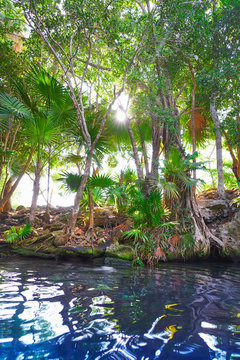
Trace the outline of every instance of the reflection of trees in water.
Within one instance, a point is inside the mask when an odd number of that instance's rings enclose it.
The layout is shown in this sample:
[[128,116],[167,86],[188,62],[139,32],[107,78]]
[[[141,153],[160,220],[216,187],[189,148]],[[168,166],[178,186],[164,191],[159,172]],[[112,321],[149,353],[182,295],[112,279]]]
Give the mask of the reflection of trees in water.
[[[208,359],[216,352],[222,353],[227,352],[226,358],[236,351],[236,337],[229,329],[229,319],[230,307],[223,304],[232,298],[230,290],[232,284],[228,281],[222,280],[220,274],[206,269],[201,276],[202,270],[195,274],[192,270],[190,275],[187,267],[178,272],[174,269],[163,272],[154,272],[148,275],[138,274],[138,279],[132,279],[127,283],[124,278],[118,282],[119,289],[123,288],[124,292],[115,293],[114,289],[92,293],[85,301],[81,296],[78,300],[78,307],[81,303],[83,308],[91,308],[91,298],[106,295],[112,300],[112,314],[104,313],[105,319],[111,322],[117,319],[119,326],[119,334],[121,330],[121,347],[128,349],[135,342],[134,348],[131,353],[136,353],[137,343],[146,343],[147,350],[140,346],[141,354],[146,351],[146,355],[151,356],[149,352],[160,350],[164,356],[170,353],[190,355],[198,353],[201,358]],[[156,313],[160,317],[150,335],[147,330],[151,328],[156,318]],[[203,326],[203,322],[216,324],[215,328],[210,329]],[[116,332],[107,337],[109,341],[116,336]],[[168,307],[164,305],[177,303],[181,303],[177,306]],[[107,308],[108,304],[98,304],[98,306]],[[216,340],[211,349],[211,339]],[[85,315],[89,319],[90,309]],[[145,335],[138,336],[137,334],[145,332]],[[222,294],[227,289],[227,295]],[[208,337],[200,336],[205,333]],[[235,323],[239,323],[237,317]],[[221,325],[218,325],[220,319]],[[131,334],[130,338],[127,334]]]
[[[89,359],[124,359],[139,359],[144,356],[150,359],[165,358],[171,354],[171,359],[191,358],[193,355],[205,360],[213,358],[216,353],[224,359],[230,359],[232,353],[236,353],[237,343],[240,339],[239,334],[233,331],[238,331],[240,324],[237,314],[240,310],[237,302],[240,298],[239,288],[233,288],[233,281],[237,281],[238,272],[233,279],[229,275],[229,271],[220,267],[214,270],[210,268],[168,265],[159,270],[135,271],[130,269],[111,273],[98,272],[90,268],[81,272],[74,268],[66,273],[61,267],[47,279],[42,279],[47,270],[41,275],[38,266],[31,276],[23,271],[18,276],[18,289],[15,295],[19,300],[15,304],[16,311],[10,323],[1,320],[2,337],[14,337],[11,347],[11,351],[15,348],[16,358],[20,353],[31,354],[37,359],[47,353],[57,357],[67,359],[71,356],[86,356],[89,352]],[[38,306],[35,311],[35,318],[32,322],[32,328],[24,327],[23,315],[27,305],[38,298]],[[57,292],[35,293],[31,301],[26,298],[26,288],[30,288],[35,285],[40,289],[55,287]],[[49,319],[43,318],[44,304],[60,304]],[[55,331],[54,316],[59,321],[59,325],[68,329],[62,335]],[[26,346],[19,339],[31,333],[33,344]],[[34,277],[31,283],[27,281],[29,277]],[[73,292],[74,284],[79,291]],[[9,353],[5,348],[6,358]]]

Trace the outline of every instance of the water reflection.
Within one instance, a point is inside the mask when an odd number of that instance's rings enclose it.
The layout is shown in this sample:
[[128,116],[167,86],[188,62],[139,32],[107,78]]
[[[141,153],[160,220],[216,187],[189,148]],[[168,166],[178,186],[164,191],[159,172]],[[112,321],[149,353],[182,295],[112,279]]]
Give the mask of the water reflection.
[[231,360],[240,358],[240,269],[234,266],[212,265],[163,265],[161,269],[155,270],[144,269],[134,270],[129,267],[117,266],[92,267],[88,265],[58,264],[51,262],[21,260],[16,267],[14,262],[3,262],[0,271],[0,360],[23,359],[100,359],[118,360],[125,359],[196,359],[203,360],[212,359]]

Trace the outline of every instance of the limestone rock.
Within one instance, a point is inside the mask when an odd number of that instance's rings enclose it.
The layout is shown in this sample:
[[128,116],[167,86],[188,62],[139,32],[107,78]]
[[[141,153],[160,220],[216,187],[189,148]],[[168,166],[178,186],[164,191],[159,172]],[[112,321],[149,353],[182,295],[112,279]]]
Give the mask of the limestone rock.
[[236,254],[236,255],[240,255],[240,210],[234,214],[234,215],[231,220],[223,224],[219,225],[217,229],[216,230],[216,235],[224,242],[224,246],[226,250],[227,250],[231,253],[232,252]]
[[116,244],[112,244],[108,247],[107,247],[105,255],[108,257],[118,258],[123,260],[127,260],[129,261],[133,260],[134,256],[134,250],[131,246],[119,245],[119,243],[114,243]]
[[108,228],[110,227],[114,227],[116,224],[116,217],[112,210],[108,208],[97,208],[95,209],[94,210],[94,222],[95,226]]
[[50,231],[53,231],[51,232],[61,230],[65,227],[65,224],[61,222],[56,222],[52,224],[49,226]]
[[19,205],[16,209],[16,211],[17,211],[20,212],[18,211],[25,212],[27,210],[23,205]]
[[52,232],[53,238],[54,236],[53,241],[53,245],[56,246],[56,247],[65,245],[68,241],[68,234],[63,234],[63,231],[61,230],[57,231]]
[[202,198],[204,199],[198,199],[198,203],[200,211],[206,223],[211,223],[219,219],[222,219],[228,217],[229,213],[229,201],[226,200],[216,199]]

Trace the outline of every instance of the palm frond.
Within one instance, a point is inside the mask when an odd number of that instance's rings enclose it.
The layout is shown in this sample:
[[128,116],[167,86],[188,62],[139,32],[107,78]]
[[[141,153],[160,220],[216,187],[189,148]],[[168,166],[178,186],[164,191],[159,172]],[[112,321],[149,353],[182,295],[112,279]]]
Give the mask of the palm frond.
[[61,133],[61,129],[60,125],[56,124],[53,119],[48,117],[48,113],[46,111],[42,111],[38,113],[40,114],[35,114],[34,118],[31,118],[31,121],[24,121],[25,129],[25,135],[31,142],[36,143],[41,146],[44,145],[48,145],[52,143],[57,141]]
[[165,180],[167,179],[161,178],[160,177],[159,182],[160,188],[162,188],[165,194],[168,198],[172,197],[176,198],[179,197],[179,192],[175,183],[168,181]]
[[15,92],[18,98],[20,98],[22,103],[33,112],[37,111],[37,108],[36,101],[32,101],[34,100],[30,97],[29,91],[26,86],[26,85],[23,81],[19,80],[17,81],[13,81],[13,84]]
[[107,188],[115,184],[115,183],[111,178],[109,175],[102,175],[96,174],[92,176],[90,176],[88,182],[88,186],[92,188],[92,189],[97,187],[102,188],[102,189]]
[[61,97],[61,100],[56,98],[52,98],[51,106],[49,108],[49,117],[54,118],[55,122],[60,123],[64,122],[67,126],[72,125],[75,130],[76,122],[79,126],[76,116],[76,111],[73,105],[72,99],[70,97],[66,91]]
[[49,104],[52,100],[57,101],[57,100],[61,101],[61,97],[66,91],[62,84],[59,83],[55,77],[51,75],[44,69],[36,66],[32,66],[30,71],[26,74],[26,81],[33,93],[36,98],[46,104]]
[[27,107],[22,103],[15,97],[8,95],[9,94],[0,93],[0,115],[2,115],[8,117],[15,116],[13,117],[28,119],[32,119],[32,115],[31,112],[28,107]]
[[5,131],[9,129],[9,126],[11,122],[11,120],[8,115],[1,115],[0,113],[0,132],[1,132]]
[[[65,172],[61,173],[59,179],[57,180],[63,182],[64,186],[67,190],[67,191],[76,192],[78,189],[80,185],[82,178],[82,176],[80,175],[65,171]],[[101,175],[97,174],[88,178],[86,189],[92,188],[91,189],[99,188],[103,189],[108,188],[114,185],[115,183],[111,178],[110,176],[106,175]]]
[[64,159],[64,161],[68,162],[66,163],[71,163],[75,164],[79,163],[83,163],[83,162],[85,158],[85,157],[71,153],[72,154],[67,155]]
[[72,173],[65,171],[61,173],[59,178],[56,180],[62,182],[65,189],[69,192],[77,192],[78,189],[80,185],[82,179],[82,175]]

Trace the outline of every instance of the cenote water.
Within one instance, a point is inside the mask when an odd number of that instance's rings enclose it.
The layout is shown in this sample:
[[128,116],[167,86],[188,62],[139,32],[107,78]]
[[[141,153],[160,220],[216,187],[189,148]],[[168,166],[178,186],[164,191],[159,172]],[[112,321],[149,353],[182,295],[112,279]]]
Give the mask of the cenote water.
[[51,359],[62,360],[79,359],[139,360],[156,359],[240,359],[240,268],[234,265],[222,264],[165,264],[159,269],[133,269],[128,265],[93,265],[78,263],[60,263],[31,259],[24,260],[15,259],[11,261],[0,261],[0,360]]

